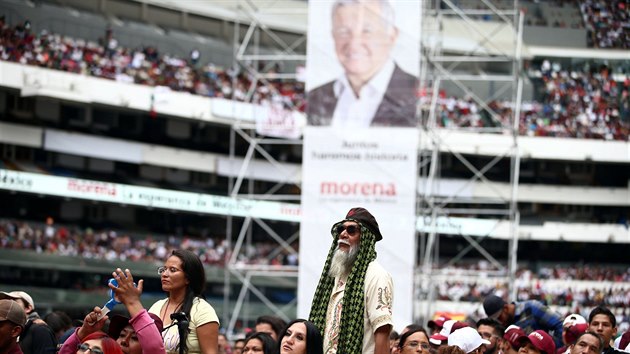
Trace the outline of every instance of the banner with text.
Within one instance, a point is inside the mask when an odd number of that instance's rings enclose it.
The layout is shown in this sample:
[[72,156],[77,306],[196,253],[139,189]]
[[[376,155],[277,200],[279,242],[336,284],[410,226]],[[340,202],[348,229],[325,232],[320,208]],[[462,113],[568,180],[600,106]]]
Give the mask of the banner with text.
[[229,215],[243,217],[249,216],[264,219],[294,222],[300,222],[300,205],[276,202],[233,198],[229,197],[129,185],[99,181],[6,170],[0,168],[0,189],[23,192],[124,204],[178,210],[219,215]]
[[394,318],[396,328],[405,326],[412,321],[413,272],[415,260],[415,210],[417,153],[419,136],[416,111],[418,86],[421,18],[421,1],[361,1],[320,0],[309,2],[309,17],[306,72],[307,110],[307,125],[305,129],[302,171],[302,218],[300,241],[300,261],[298,291],[298,316],[308,316],[312,299],[331,241],[330,229],[332,224],[342,219],[351,207],[366,207],[379,222],[385,240],[377,243],[378,260],[394,277]]
[[395,128],[369,128],[344,131],[328,127],[306,127],[304,139],[302,197],[302,219],[300,235],[300,260],[298,286],[298,317],[308,317],[313,295],[321,273],[327,253],[332,243],[331,227],[334,223],[343,219],[350,208],[360,206],[369,210],[376,218],[384,239],[377,243],[377,260],[394,278],[394,318],[396,328],[401,328],[412,322],[413,275],[415,260],[415,205],[417,165],[418,133],[417,129]]

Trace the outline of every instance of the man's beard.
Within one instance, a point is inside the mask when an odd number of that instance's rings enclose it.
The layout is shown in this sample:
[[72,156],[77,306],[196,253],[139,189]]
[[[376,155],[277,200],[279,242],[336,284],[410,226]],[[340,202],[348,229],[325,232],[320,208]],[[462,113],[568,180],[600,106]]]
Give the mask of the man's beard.
[[328,275],[333,278],[340,277],[344,277],[348,275],[352,268],[353,264],[357,258],[359,251],[359,245],[351,246],[347,253],[339,249],[339,244],[342,243],[349,244],[343,241],[339,241],[337,246],[334,252],[329,271]]

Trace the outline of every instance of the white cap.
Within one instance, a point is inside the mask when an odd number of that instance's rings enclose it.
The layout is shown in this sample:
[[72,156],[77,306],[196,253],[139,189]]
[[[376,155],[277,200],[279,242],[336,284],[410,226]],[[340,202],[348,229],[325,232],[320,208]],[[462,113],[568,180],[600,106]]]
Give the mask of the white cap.
[[430,343],[437,345],[440,345],[442,341],[447,339],[451,332],[453,325],[458,321],[454,320],[448,320],[443,323],[443,324],[442,328],[439,333],[438,333],[431,335],[429,339]]
[[25,292],[21,291],[13,291],[11,292],[0,292],[0,299],[10,299],[14,300],[21,299],[25,301],[30,305],[33,310],[35,307],[33,300],[31,296]]
[[465,327],[456,330],[449,335],[448,340],[448,345],[450,346],[455,345],[462,349],[465,353],[469,353],[480,347],[483,344],[490,344],[490,341],[483,339],[479,334],[475,328],[469,327]]
[[578,324],[585,324],[587,323],[586,319],[582,316],[578,314],[570,314],[564,319],[563,323],[563,327],[572,326]]

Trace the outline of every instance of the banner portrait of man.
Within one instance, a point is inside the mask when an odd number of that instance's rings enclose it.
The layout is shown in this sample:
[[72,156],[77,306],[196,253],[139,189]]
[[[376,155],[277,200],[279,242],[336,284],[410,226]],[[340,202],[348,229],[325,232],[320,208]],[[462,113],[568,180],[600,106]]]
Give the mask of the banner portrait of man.
[[[308,124],[314,126],[351,127],[356,128],[381,126],[416,127],[416,105],[419,35],[419,6],[417,2],[396,2],[397,10],[389,0],[337,0],[326,2],[311,2],[309,10],[310,21],[309,30],[309,48],[307,56],[307,77],[308,99],[307,114]],[[330,27],[323,26],[322,15],[330,18]],[[321,78],[328,75],[327,82],[321,82]],[[403,60],[406,67],[400,65]],[[406,27],[401,31],[401,24]],[[328,73],[335,73],[331,78]]]

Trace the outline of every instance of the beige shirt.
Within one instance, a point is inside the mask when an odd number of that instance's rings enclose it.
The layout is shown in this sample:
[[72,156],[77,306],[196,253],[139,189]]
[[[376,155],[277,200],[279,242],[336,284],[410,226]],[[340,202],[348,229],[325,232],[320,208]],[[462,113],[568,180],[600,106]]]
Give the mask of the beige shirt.
[[[362,353],[374,353],[375,345],[374,333],[380,327],[384,325],[393,325],[392,311],[393,299],[393,283],[391,275],[379,264],[375,260],[368,265],[365,279],[364,326],[363,346]],[[328,306],[326,318],[326,325],[324,333],[324,353],[329,354],[335,354],[337,351],[341,317],[343,305],[343,296],[345,292],[346,279],[335,278],[335,283]]]
[[[187,338],[188,353],[191,354],[196,353],[200,353],[200,348],[197,335],[196,328],[204,324],[211,322],[219,322],[218,316],[212,306],[204,300],[199,298],[195,298],[190,313],[189,327],[190,331]],[[177,326],[173,326],[166,331],[162,333],[165,348],[167,353],[172,354],[178,354],[179,334]],[[161,311],[167,300],[167,299],[157,301],[150,307],[149,312],[160,316]]]

